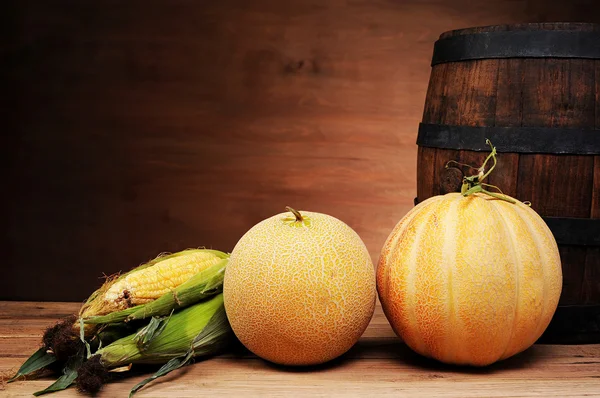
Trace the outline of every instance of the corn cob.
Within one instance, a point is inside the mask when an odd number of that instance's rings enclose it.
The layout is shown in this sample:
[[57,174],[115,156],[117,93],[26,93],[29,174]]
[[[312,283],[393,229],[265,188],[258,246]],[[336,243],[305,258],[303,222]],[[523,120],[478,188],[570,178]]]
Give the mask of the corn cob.
[[[148,382],[186,364],[194,357],[214,354],[223,349],[233,336],[232,331],[227,320],[223,303],[223,295],[221,293],[181,310],[164,319],[165,324],[159,333],[154,334],[149,342],[142,347],[139,343],[140,337],[149,332],[149,325],[130,335],[120,339],[98,350],[83,366],[80,375],[86,375],[78,377],[77,382],[79,389],[88,392],[94,393],[99,384],[96,380],[89,382],[90,376],[105,374],[106,370],[117,368],[132,364],[165,364],[155,375],[133,388],[132,393],[136,391]],[[89,371],[95,369],[93,373]]]
[[185,307],[222,291],[223,280],[225,268],[228,262],[227,257],[213,265],[199,272],[180,286],[151,302],[111,313],[101,316],[94,316],[86,318],[82,318],[87,327],[90,324],[103,324],[144,319],[155,316],[164,316],[169,314],[174,310]]
[[[109,280],[90,296],[80,311],[79,317],[89,323],[78,322],[75,316],[66,318],[54,326],[47,329],[43,339],[43,346],[27,360],[11,380],[34,373],[49,366],[64,363],[84,347],[83,339],[94,348],[101,341],[105,344],[116,339],[124,330],[127,335],[127,324],[113,325],[118,322],[142,319],[170,314],[174,310],[188,306],[222,291],[223,275],[229,256],[225,253],[215,250],[199,249],[190,249],[173,254],[159,257],[120,276]],[[145,282],[151,285],[150,289],[144,286]],[[130,305],[134,307],[117,310]],[[159,277],[168,277],[162,282]]]
[[172,291],[198,273],[218,263],[228,257],[225,253],[214,250],[202,249],[190,249],[176,253],[159,257],[115,279],[107,281],[102,287],[92,294],[88,300],[82,307],[79,314],[81,318],[105,315],[117,311],[123,310],[148,303]]

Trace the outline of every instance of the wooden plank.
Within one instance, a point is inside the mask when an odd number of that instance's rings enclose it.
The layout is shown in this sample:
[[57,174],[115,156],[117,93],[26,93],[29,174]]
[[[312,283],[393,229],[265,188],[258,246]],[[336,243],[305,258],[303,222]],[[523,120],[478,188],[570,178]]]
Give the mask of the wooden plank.
[[[600,304],[600,248],[594,248],[590,247],[587,250],[583,283],[582,301],[586,304]],[[600,156],[594,156],[593,183],[590,218],[600,219]],[[595,64],[595,128],[600,131],[600,61]]]
[[0,307],[0,320],[5,319],[14,319],[17,314],[20,319],[27,318],[45,318],[56,319],[76,313],[82,305],[78,303],[68,302],[42,302],[20,301],[4,301]]
[[[526,90],[523,95],[523,104],[528,107],[523,111],[523,126],[532,126],[588,128],[594,125],[594,107],[593,86],[589,80],[593,76],[592,63],[586,60],[565,60],[548,59],[544,60],[524,60],[525,66],[524,78],[526,86],[536,89]],[[593,157],[587,156],[529,155],[521,155],[519,170],[519,195],[525,200],[531,201],[534,209],[543,215],[565,217],[589,217],[592,188]]]
[[39,337],[32,337],[25,335],[21,335],[18,331],[13,335],[0,336],[0,362],[3,362],[7,358],[19,358],[21,363],[23,362],[41,346]]
[[[579,128],[589,128],[595,124],[594,61],[579,59],[562,60],[558,59],[537,60],[527,59],[523,61],[523,85],[529,89],[522,90],[522,126],[531,126]],[[546,216],[571,217],[589,217],[592,185],[593,158],[585,156],[521,155],[522,167],[519,167],[519,194],[526,200],[531,201],[534,209]],[[544,29],[553,30],[567,28],[569,24],[544,24]],[[554,199],[560,197],[560,202]],[[534,187],[544,188],[535,190]]]
[[12,277],[0,279],[0,298],[20,299],[83,300],[100,282],[100,275],[130,269],[160,252],[204,245],[228,251],[251,225],[291,205],[334,214],[353,226],[364,239],[374,259],[394,224],[412,207],[416,177],[416,133],[427,89],[433,44],[440,32],[459,27],[524,20],[524,11],[511,0],[496,0],[486,5],[456,0],[451,13],[444,0],[387,2],[254,1],[196,2],[155,0],[123,2],[112,0],[82,4],[73,0],[59,0],[51,4],[39,1],[16,2],[9,14],[9,33],[4,36],[0,75],[7,84],[8,119],[2,130],[12,137],[3,143],[11,148],[1,173],[12,194],[2,196],[5,226],[0,233],[0,251],[5,254],[4,271]]
[[[201,394],[220,394],[252,396],[374,396],[394,396],[398,395],[460,397],[480,396],[501,397],[527,396],[536,397],[567,397],[588,396],[600,390],[600,345],[536,345],[519,355],[485,368],[473,368],[457,367],[441,364],[413,353],[395,337],[378,303],[373,319],[359,343],[341,358],[321,366],[296,369],[274,366],[241,349],[219,357],[197,362],[151,384],[139,392],[140,396],[157,397],[186,397]],[[12,338],[0,338],[0,371],[4,375],[12,374],[31,351],[37,348],[37,339],[16,336]],[[64,307],[61,303],[48,304],[37,310],[40,316],[20,318],[20,308],[35,308],[39,303],[1,303],[5,315],[19,321],[29,322],[32,329],[36,328],[38,319],[61,312]],[[131,376],[106,385],[98,397],[123,396],[134,385],[155,370],[147,367],[131,371]],[[26,397],[52,383],[50,376],[37,380],[22,381],[0,386],[2,395],[9,397]],[[80,396],[73,388],[58,394],[63,397]]]
[[446,97],[447,93],[446,88],[447,78],[448,80],[447,72],[449,64],[446,63],[433,66],[431,70],[425,103],[422,121],[423,123],[434,124],[440,123],[442,117],[446,111]]
[[[441,124],[460,125],[462,112],[459,108],[463,102],[462,98],[470,82],[468,72],[473,70],[464,63],[447,63],[444,79],[444,89],[437,123]],[[452,160],[460,162],[460,151],[437,149],[435,151],[435,161],[433,169],[433,187],[432,196],[435,195],[445,194],[454,190],[456,186],[460,186],[460,178],[458,178],[458,173],[446,170],[446,165]]]
[[585,305],[596,305],[600,304],[600,248],[587,248],[586,259],[582,285],[581,303]]
[[446,70],[444,96],[442,110],[439,120],[440,124],[479,126],[492,125],[495,117],[495,107],[496,99],[495,94],[497,79],[498,64],[496,60],[476,60],[469,62],[463,62],[449,63]]
[[[446,69],[445,76],[446,81],[443,94],[442,108],[439,112],[439,124],[478,126],[493,125],[495,115],[498,68],[497,60],[483,60],[464,63],[449,63]],[[461,186],[461,174],[459,170],[465,175],[471,175],[474,171],[458,165],[453,169],[447,169],[446,165],[452,160],[477,167],[481,165],[487,155],[485,153],[468,151],[456,151],[441,149],[437,149],[435,159],[433,189],[433,194],[442,194],[459,191]]]
[[422,201],[434,195],[436,191],[434,187],[434,183],[435,167],[436,167],[435,160],[436,148],[418,147],[417,166],[417,200]]
[[5,338],[13,336],[26,337],[30,337],[40,339],[44,331],[49,327],[53,326],[56,322],[54,318],[43,318],[23,319],[21,318],[17,320],[13,319],[4,319],[0,320],[0,338]]
[[[432,107],[446,123],[478,126],[487,125],[510,125],[508,123],[520,123],[520,114],[513,108],[520,108],[515,90],[517,84],[520,84],[520,77],[515,80],[513,76],[506,76],[506,60],[487,60],[452,65],[445,70],[446,78],[452,81],[444,87],[443,100],[435,97],[436,91],[428,92],[427,101],[435,104],[441,103],[440,109]],[[469,151],[449,152],[445,150],[438,150],[436,154],[438,160],[436,164],[435,192],[439,194],[456,191],[460,188],[460,173],[443,169],[448,160],[455,160],[478,168],[482,164],[488,154]],[[518,154],[503,154],[498,157],[499,163],[495,171],[486,182],[501,187],[507,194],[515,196],[516,192],[518,161]],[[512,27],[502,26],[470,28],[441,35],[446,37],[456,34],[476,33],[482,31],[492,31],[506,30]],[[458,167],[466,175],[472,175],[474,171],[464,167]],[[455,73],[461,75],[462,79],[457,80],[451,75]],[[521,75],[518,69],[512,71],[514,75]],[[512,100],[512,108],[505,103]],[[424,119],[430,116],[426,111]],[[516,86],[510,85],[514,80]]]
[[[151,384],[140,392],[140,396],[161,397],[177,396],[181,397],[196,396],[199,392],[214,394],[222,393],[229,394],[243,392],[245,396],[278,396],[282,395],[307,396],[317,394],[323,396],[397,396],[403,394],[414,396],[478,397],[482,395],[493,397],[564,397],[589,396],[600,388],[598,377],[598,357],[589,357],[578,360],[547,362],[532,369],[535,364],[512,363],[496,369],[480,370],[458,370],[403,356],[389,359],[357,360],[347,358],[316,369],[292,370],[271,365],[259,359],[248,359],[234,360],[217,358],[198,362]],[[25,396],[48,385],[50,380],[46,379],[42,381],[28,381],[12,383],[5,388],[8,396]],[[120,396],[147,375],[138,375],[120,381],[107,384],[99,396]],[[64,392],[59,396],[80,396],[72,389]]]
[[[600,387],[593,364],[588,365],[579,376],[568,369],[577,370],[577,366],[548,367],[544,372],[535,372],[531,374],[517,369],[509,373],[459,373],[426,368],[416,372],[412,365],[397,361],[346,361],[326,368],[310,371],[291,371],[271,366],[259,360],[244,360],[233,362],[219,358],[208,361],[200,362],[169,375],[162,380],[149,385],[138,394],[142,397],[196,397],[199,393],[222,394],[238,394],[243,391],[244,396],[334,396],[397,396],[401,395],[425,397],[431,396],[452,397],[572,397],[593,396]],[[49,380],[11,383],[4,392],[12,397],[30,396],[31,392],[44,388],[49,384]],[[137,376],[106,385],[99,397],[122,396],[136,383],[142,380],[144,376]],[[61,397],[81,396],[71,389],[57,395]]]
[[[504,59],[498,61],[499,68],[498,73],[498,88],[496,105],[495,126],[504,127],[516,127],[521,126],[523,114],[523,61],[520,59]],[[497,157],[498,164],[496,168],[489,178],[489,183],[498,186],[505,194],[521,199],[517,197],[519,158],[519,153],[500,153]]]
[[[449,64],[443,64],[432,67],[426,98],[422,122],[429,124],[441,124],[441,119],[446,111],[446,94],[447,72]],[[436,155],[437,151],[435,148],[419,147],[417,159],[417,197],[420,202],[440,193],[439,182],[435,180],[438,173],[438,166],[436,162]]]
[[[524,60],[524,81],[526,86],[537,88],[523,91],[523,126],[534,126],[588,128],[594,124],[594,99],[592,62],[585,60],[567,60],[548,59],[540,61]],[[593,182],[593,158],[588,156],[526,155],[521,155],[519,160],[518,191],[518,199],[531,201],[533,209],[545,216],[568,217],[589,217]],[[579,304],[581,300],[586,258],[586,249],[579,247],[560,247],[561,259],[563,266],[563,291],[561,297],[561,305]]]
[[[478,126],[494,125],[496,102],[496,95],[498,80],[498,60],[485,60],[466,63],[453,63],[437,65],[432,68],[423,121],[425,123]],[[473,170],[460,166],[453,165],[453,169],[448,170],[445,166],[451,160],[477,167],[483,163],[487,154],[479,152],[465,151],[454,151],[425,148],[420,148],[418,168],[419,172],[418,184],[423,184],[423,189],[418,188],[424,198],[434,195],[443,194],[460,190],[462,175],[473,175]],[[424,188],[429,186],[429,177],[432,170],[434,178],[430,189]],[[428,152],[435,152],[435,164],[430,164],[432,155]]]
[[[464,63],[473,67],[466,75],[466,80],[468,83],[464,85],[463,92],[458,98],[459,104],[460,121],[460,125],[473,126],[493,126],[495,123],[495,116],[497,105],[497,98],[499,71],[499,60],[484,60]],[[488,153],[461,150],[459,153],[459,161],[476,168],[482,166]],[[462,168],[465,175],[471,175],[476,174],[476,171]]]

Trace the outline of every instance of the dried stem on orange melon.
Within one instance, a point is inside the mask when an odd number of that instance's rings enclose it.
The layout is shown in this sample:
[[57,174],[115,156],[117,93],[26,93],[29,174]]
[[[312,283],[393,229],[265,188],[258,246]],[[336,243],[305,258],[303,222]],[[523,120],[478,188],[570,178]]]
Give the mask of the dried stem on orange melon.
[[[477,168],[478,173],[472,176],[464,177],[461,189],[461,193],[465,197],[479,192],[510,203],[516,203],[516,201],[503,193],[499,187],[489,184],[481,182],[489,176],[497,164],[496,155],[497,154],[496,149],[492,144],[489,139],[486,139],[486,144],[490,146],[491,150],[490,154],[487,157],[481,167]],[[491,158],[493,160],[493,164],[487,172],[485,170],[486,165]],[[501,193],[490,192],[483,187],[489,187],[497,190]],[[455,161],[451,161],[446,164],[446,169],[450,163],[462,164]],[[467,167],[473,168],[471,165]]]

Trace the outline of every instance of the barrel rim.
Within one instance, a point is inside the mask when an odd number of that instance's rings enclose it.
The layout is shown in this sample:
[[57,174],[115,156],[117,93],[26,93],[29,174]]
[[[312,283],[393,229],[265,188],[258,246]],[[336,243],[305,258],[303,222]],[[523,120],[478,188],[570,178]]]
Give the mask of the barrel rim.
[[600,60],[600,25],[598,30],[536,30],[532,31],[522,30],[514,30],[479,32],[447,37],[435,42],[431,66],[444,63],[492,59],[527,58],[553,58],[557,59],[566,58]]
[[485,32],[492,31],[486,29],[497,28],[504,28],[502,29],[494,29],[493,31],[506,31],[509,29],[503,29],[510,27],[512,31],[545,31],[550,29],[544,29],[540,27],[540,29],[525,29],[525,28],[543,25],[560,25],[572,27],[575,29],[557,29],[560,30],[577,30],[576,27],[589,27],[594,28],[600,31],[600,23],[584,22],[564,22],[557,21],[553,22],[526,23],[508,24],[495,24],[474,26],[450,30],[444,32],[440,34],[439,39],[443,39],[449,37],[459,36],[463,35],[474,34],[473,30],[477,29],[481,29],[481,32]]

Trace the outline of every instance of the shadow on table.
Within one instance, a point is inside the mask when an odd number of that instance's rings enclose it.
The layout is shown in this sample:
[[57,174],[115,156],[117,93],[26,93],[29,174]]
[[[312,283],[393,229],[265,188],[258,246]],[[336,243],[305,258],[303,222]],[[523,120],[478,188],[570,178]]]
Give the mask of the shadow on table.
[[[349,365],[355,362],[374,360],[387,360],[395,362],[401,366],[442,373],[491,374],[496,372],[514,369],[526,368],[531,366],[542,358],[536,351],[535,346],[515,356],[485,367],[461,366],[444,364],[435,360],[421,356],[413,351],[398,338],[388,337],[390,338],[363,338],[345,354],[333,360],[320,365],[306,366],[286,366],[273,363],[262,359],[253,354],[237,341],[225,352],[212,358],[226,358],[232,361],[252,361],[251,367],[264,367],[279,371],[293,373],[307,373],[334,369]],[[147,367],[138,367],[138,372],[132,373],[140,375],[157,368]],[[181,375],[189,371],[184,367],[175,373]],[[210,360],[211,358],[197,358],[195,362]],[[159,384],[160,379],[152,383]],[[166,376],[165,381],[170,380]]]
[[312,372],[334,369],[348,365],[354,362],[387,359],[403,366],[442,373],[491,374],[502,371],[530,367],[542,358],[536,354],[536,349],[532,348],[512,357],[485,367],[462,366],[445,364],[429,358],[424,357],[414,352],[397,338],[377,339],[368,339],[363,338],[345,354],[333,360],[323,364],[314,366],[283,366],[259,359],[243,347],[237,347],[236,351],[227,355],[232,359],[249,359],[254,358],[265,366],[279,371],[295,373]]
[[279,371],[291,373],[307,373],[320,371],[340,367],[357,359],[348,355],[352,350],[352,349],[347,353],[335,359],[320,365],[302,366],[292,366],[280,365],[260,358],[255,355],[238,342],[237,344],[232,347],[225,356],[232,360],[243,360],[254,359],[258,363],[251,366],[264,367]]
[[506,359],[484,367],[480,367],[461,365],[453,365],[445,364],[433,359],[422,356],[416,353],[400,340],[396,338],[388,338],[384,339],[363,339],[349,351],[346,355],[357,359],[381,359],[385,358],[410,367],[414,367],[437,372],[454,372],[474,374],[489,374],[505,370],[526,368],[531,366],[541,359],[540,355],[536,353],[535,346],[528,349],[521,353]]

